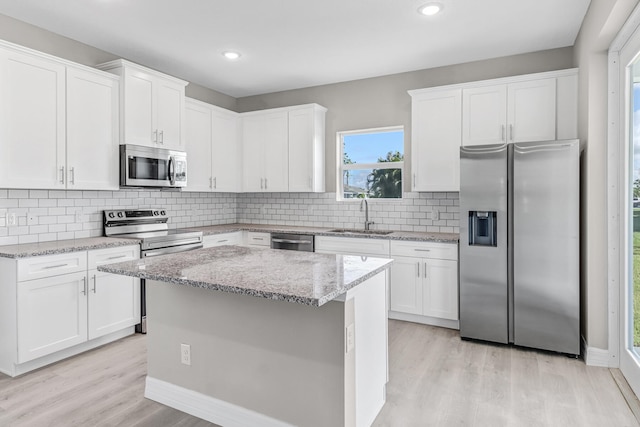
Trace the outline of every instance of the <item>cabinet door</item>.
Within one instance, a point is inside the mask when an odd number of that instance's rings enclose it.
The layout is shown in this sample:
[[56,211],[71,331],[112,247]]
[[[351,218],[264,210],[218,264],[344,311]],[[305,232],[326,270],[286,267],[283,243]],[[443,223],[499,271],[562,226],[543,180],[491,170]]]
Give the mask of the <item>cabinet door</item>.
[[212,161],[213,191],[228,192],[237,192],[240,188],[242,168],[239,161],[239,117],[234,113],[221,111],[213,108],[212,113]]
[[211,139],[211,112],[209,108],[193,103],[187,102],[186,107],[186,147],[188,167],[187,187],[182,191],[211,191],[212,184],[211,165],[212,152]]
[[22,363],[87,341],[87,291],[86,272],[81,272],[21,282],[17,283],[18,289],[17,295],[18,303],[18,363]]
[[288,112],[289,127],[288,148],[289,191],[294,192],[313,192],[314,170],[314,112],[313,108],[305,108]]
[[508,84],[508,134],[510,142],[544,141],[556,139],[556,78],[551,78],[525,82]]
[[492,144],[506,141],[507,97],[507,85],[496,85],[466,89],[463,90],[462,135],[462,146]]
[[131,277],[105,273],[90,269],[88,281],[88,338],[92,339],[136,325],[140,322],[140,279]]
[[127,69],[124,73],[124,109],[122,113],[123,119],[123,139],[122,143],[149,146],[155,146],[156,134],[155,121],[153,116],[154,106],[154,82],[153,77],[140,71]]
[[420,258],[398,257],[394,257],[394,262],[391,267],[390,304],[390,309],[394,311],[419,315],[423,314],[423,280],[422,276],[424,275],[423,260]]
[[265,125],[265,120],[263,116],[257,115],[244,117],[242,120],[243,162],[243,191],[248,192],[257,192],[264,191],[264,142],[263,138]]
[[7,50],[0,50],[0,188],[52,189],[65,187],[64,167],[65,163],[65,66],[61,64],[38,57]]
[[115,190],[119,189],[118,110],[118,79],[79,69],[67,68],[67,189]]
[[185,101],[184,98],[184,87],[163,79],[156,79],[157,102],[155,106],[157,109],[157,122],[155,127],[157,132],[157,136],[156,140],[159,146],[170,149],[184,150],[183,137],[183,128]]
[[424,265],[423,272],[426,268],[426,273],[424,278],[423,299],[423,314],[427,316],[453,320],[458,320],[458,274],[457,261],[448,260],[426,259],[422,261]]
[[264,190],[270,192],[287,192],[289,188],[288,183],[288,112],[278,112],[265,115],[264,143],[265,181]]
[[462,102],[462,89],[457,89],[416,95],[412,100],[412,191],[459,191],[459,150],[461,142]]

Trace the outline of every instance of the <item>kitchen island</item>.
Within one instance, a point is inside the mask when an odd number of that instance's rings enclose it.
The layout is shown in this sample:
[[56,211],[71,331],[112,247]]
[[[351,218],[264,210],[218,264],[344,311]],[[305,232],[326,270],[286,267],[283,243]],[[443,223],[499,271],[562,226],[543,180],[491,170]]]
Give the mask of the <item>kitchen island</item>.
[[386,272],[392,260],[354,256],[332,255],[230,246],[221,246],[100,267],[103,271],[147,279],[148,349],[148,365],[145,397],[224,426],[365,426],[371,424],[384,404],[387,379],[387,331]]

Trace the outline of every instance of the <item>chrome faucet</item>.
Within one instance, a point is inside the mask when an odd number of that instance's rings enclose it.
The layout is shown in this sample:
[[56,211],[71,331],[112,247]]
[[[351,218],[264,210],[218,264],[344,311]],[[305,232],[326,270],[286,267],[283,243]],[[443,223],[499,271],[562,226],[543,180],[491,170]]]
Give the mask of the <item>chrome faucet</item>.
[[370,229],[370,225],[375,223],[373,222],[375,221],[369,221],[369,216],[368,203],[366,198],[361,200],[360,210],[362,211],[362,207],[364,202],[365,210],[365,218],[364,227],[365,231],[371,230]]

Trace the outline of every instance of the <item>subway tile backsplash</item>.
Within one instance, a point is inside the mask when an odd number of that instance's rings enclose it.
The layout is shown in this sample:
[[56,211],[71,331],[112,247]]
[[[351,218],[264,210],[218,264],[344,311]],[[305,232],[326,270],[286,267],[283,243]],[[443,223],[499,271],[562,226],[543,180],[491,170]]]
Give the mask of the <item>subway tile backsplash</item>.
[[[0,227],[0,245],[18,244],[99,236],[103,235],[102,211],[112,209],[129,209],[162,207],[168,210],[170,228],[179,228],[234,223],[279,224],[301,226],[315,226],[337,228],[362,228],[364,223],[364,212],[360,210],[360,201],[336,201],[336,193],[197,193],[154,190],[85,191],[61,190],[14,190],[0,189],[0,209],[16,214],[17,226]],[[404,193],[403,200],[369,200],[369,219],[374,222],[371,229],[459,233],[459,204],[458,193],[448,193]],[[438,211],[438,220],[433,220],[432,211]],[[28,215],[34,218],[28,222]]]
[[[283,224],[299,226],[314,226],[338,228],[364,228],[365,213],[361,208],[361,200],[336,201],[336,193],[245,193],[237,195],[238,222],[243,223],[272,224]],[[459,233],[459,200],[457,192],[443,193],[404,193],[402,200],[381,200],[369,199],[369,220],[374,222],[371,229],[425,232],[436,232]],[[432,211],[438,211],[438,220],[433,220]]]

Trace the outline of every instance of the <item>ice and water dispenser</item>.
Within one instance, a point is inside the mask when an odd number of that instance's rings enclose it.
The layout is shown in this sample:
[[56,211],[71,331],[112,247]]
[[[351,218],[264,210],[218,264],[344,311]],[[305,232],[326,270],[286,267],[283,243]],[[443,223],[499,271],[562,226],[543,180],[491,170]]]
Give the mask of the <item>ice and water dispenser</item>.
[[496,211],[469,211],[469,228],[469,246],[489,246],[493,247],[497,246],[497,218]]

